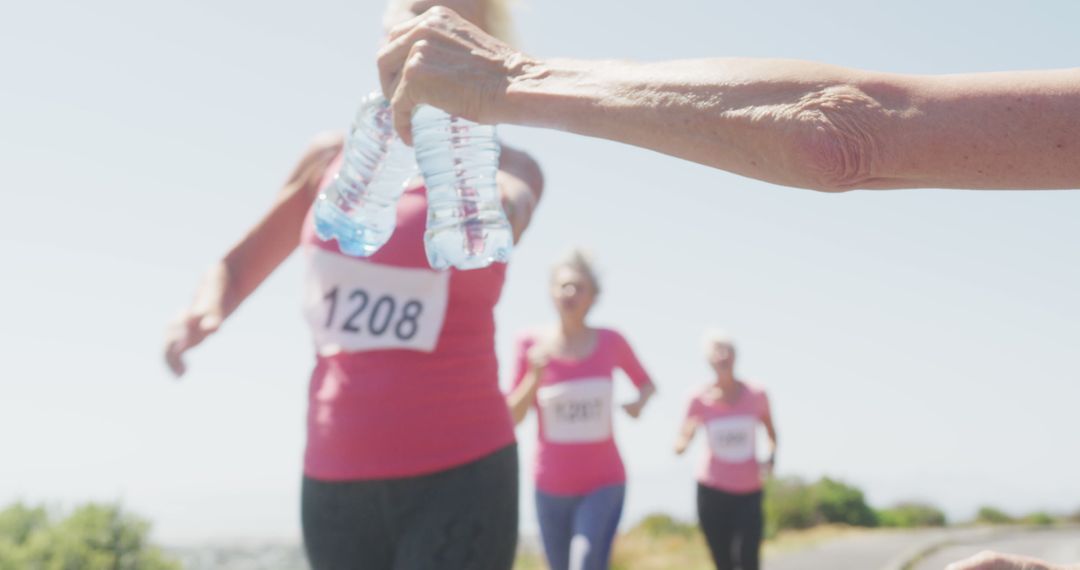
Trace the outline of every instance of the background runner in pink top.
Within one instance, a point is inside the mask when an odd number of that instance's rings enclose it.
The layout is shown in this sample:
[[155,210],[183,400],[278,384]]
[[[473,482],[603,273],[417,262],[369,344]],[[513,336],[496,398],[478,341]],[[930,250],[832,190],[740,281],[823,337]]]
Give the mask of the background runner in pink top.
[[[325,242],[316,237],[310,213],[303,226],[301,244],[307,264],[304,311],[315,340],[317,360],[310,382],[307,444],[304,466],[306,476],[323,480],[354,480],[396,478],[440,471],[478,459],[514,442],[513,427],[503,394],[499,391],[493,310],[503,288],[506,266],[498,263],[481,270],[435,272],[428,265],[423,241],[428,203],[423,186],[415,186],[404,193],[398,207],[397,228],[390,241],[371,257],[360,259],[340,253],[336,241]],[[341,162],[340,156],[327,168],[322,185],[328,184]]]
[[758,491],[763,487],[757,455],[756,436],[758,424],[770,417],[769,403],[766,393],[759,388],[740,381],[741,393],[732,404],[708,395],[711,385],[700,390],[692,397],[685,419],[694,421],[702,427],[707,441],[707,450],[700,464],[697,476],[698,481],[705,486],[731,493],[743,494]]
[[[613,380],[615,368],[621,369],[639,389],[652,383],[627,341],[617,332],[609,329],[597,329],[596,345],[591,354],[581,360],[569,360],[551,357],[542,371],[534,405],[537,411],[539,444],[535,464],[536,488],[546,493],[558,495],[583,495],[609,485],[626,483],[625,470],[613,436]],[[526,335],[518,343],[514,381],[514,388],[522,382],[528,369],[527,353],[538,341],[535,335]]]

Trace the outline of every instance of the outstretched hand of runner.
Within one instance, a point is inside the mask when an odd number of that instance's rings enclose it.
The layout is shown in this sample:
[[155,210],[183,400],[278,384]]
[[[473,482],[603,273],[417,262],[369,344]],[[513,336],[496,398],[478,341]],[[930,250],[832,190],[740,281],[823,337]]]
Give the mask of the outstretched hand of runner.
[[166,335],[165,358],[167,364],[171,371],[178,377],[182,376],[187,370],[182,356],[188,350],[199,344],[207,337],[218,329],[222,321],[221,315],[214,312],[196,312],[188,310],[177,317],[167,328]]
[[176,377],[182,376],[187,371],[183,356],[188,350],[198,345],[219,328],[225,317],[225,312],[222,304],[227,286],[227,271],[224,266],[219,264],[213,268],[202,280],[195,300],[190,307],[178,315],[166,328],[164,356],[167,365]]

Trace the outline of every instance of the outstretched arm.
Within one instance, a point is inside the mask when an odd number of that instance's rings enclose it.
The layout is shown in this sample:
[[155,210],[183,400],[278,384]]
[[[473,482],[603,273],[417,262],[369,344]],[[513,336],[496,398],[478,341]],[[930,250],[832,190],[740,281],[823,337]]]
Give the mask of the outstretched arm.
[[674,450],[677,455],[681,455],[685,452],[693,438],[700,422],[696,417],[688,416],[684,421],[676,440]]
[[300,233],[304,219],[310,207],[325,169],[341,149],[341,136],[321,136],[310,145],[280,191],[274,204],[261,220],[208,271],[201,281],[192,304],[169,325],[166,335],[165,361],[175,375],[180,376],[185,372],[184,354],[218,329],[221,324],[298,246]]
[[827,191],[922,187],[994,189],[1080,188],[1080,69],[931,76],[903,75],[863,71],[803,61],[722,58],[650,63],[618,61],[547,60],[530,57],[491,37],[446,8],[436,7],[394,29],[378,57],[384,91],[393,101],[398,131],[409,141],[409,116],[417,104],[430,104],[474,120],[555,128],[644,147],[768,182]]

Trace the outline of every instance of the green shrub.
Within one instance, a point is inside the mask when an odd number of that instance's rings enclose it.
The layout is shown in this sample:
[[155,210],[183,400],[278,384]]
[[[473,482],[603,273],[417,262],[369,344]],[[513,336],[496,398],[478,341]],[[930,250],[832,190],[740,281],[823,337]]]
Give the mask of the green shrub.
[[1002,510],[989,506],[983,506],[977,511],[975,523],[994,525],[1001,524],[1009,524],[1014,522],[1013,518]]
[[48,527],[48,514],[43,507],[28,507],[20,502],[12,505],[0,512],[0,540],[11,544],[20,545],[26,542],[31,535]]
[[773,478],[766,484],[764,497],[765,531],[767,537],[774,537],[779,530],[808,528],[821,522],[811,486],[796,477]]
[[841,482],[825,477],[816,484],[814,489],[818,504],[818,509],[824,521],[830,523],[846,524],[854,526],[872,527],[878,525],[875,513],[867,504],[861,490]]
[[826,523],[870,527],[877,526],[877,516],[873,509],[868,506],[861,490],[839,481],[824,477],[812,485],[795,476],[770,480],[766,486],[764,506],[766,522],[766,537],[772,537],[782,530],[807,528]]
[[1043,526],[1047,526],[1055,524],[1057,521],[1056,517],[1045,512],[1039,512],[1029,513],[1022,520],[1023,523],[1028,525]]
[[946,515],[942,511],[933,505],[917,502],[906,502],[878,511],[877,518],[880,526],[887,527],[909,528],[922,527],[938,527],[947,525]]
[[674,536],[687,537],[693,535],[696,531],[697,527],[696,525],[680,521],[666,514],[650,514],[640,521],[635,528],[648,536],[656,538],[668,536]]
[[0,570],[33,568],[39,570],[179,570],[179,564],[166,558],[159,550],[148,543],[149,523],[123,511],[119,506],[90,504],[78,508],[67,517],[56,522],[43,507],[30,508],[20,503],[0,511]]

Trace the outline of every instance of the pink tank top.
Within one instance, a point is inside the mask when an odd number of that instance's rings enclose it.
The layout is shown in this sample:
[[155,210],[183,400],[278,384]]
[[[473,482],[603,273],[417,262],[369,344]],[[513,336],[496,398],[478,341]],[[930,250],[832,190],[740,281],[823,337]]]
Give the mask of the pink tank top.
[[764,390],[743,382],[743,391],[737,400],[732,403],[706,397],[707,386],[692,397],[686,416],[698,420],[706,437],[707,449],[699,468],[697,478],[702,485],[731,493],[749,493],[762,489],[762,484],[756,446],[757,425],[770,414],[768,398]]
[[[598,329],[597,345],[590,355],[580,360],[571,361],[553,358],[543,370],[534,406],[538,417],[538,444],[535,465],[536,488],[545,493],[560,495],[584,495],[605,486],[626,483],[625,470],[613,435],[613,414],[622,410],[613,401],[613,381],[615,368],[622,369],[638,389],[652,382],[627,342],[616,330]],[[527,353],[536,341],[530,334],[519,341],[514,386],[520,384],[527,372]]]
[[[363,480],[408,477],[439,471],[470,462],[514,442],[512,421],[499,385],[494,341],[495,327],[493,312],[504,282],[506,266],[498,263],[481,270],[436,272],[428,266],[423,243],[427,205],[425,189],[419,185],[406,191],[398,204],[397,229],[387,244],[368,259],[356,258],[340,253],[336,241],[324,242],[317,237],[310,212],[302,229],[301,244],[306,263],[304,313],[313,335],[317,359],[310,383],[304,474],[321,480]],[[328,168],[321,185],[327,185],[340,166],[341,155]]]

